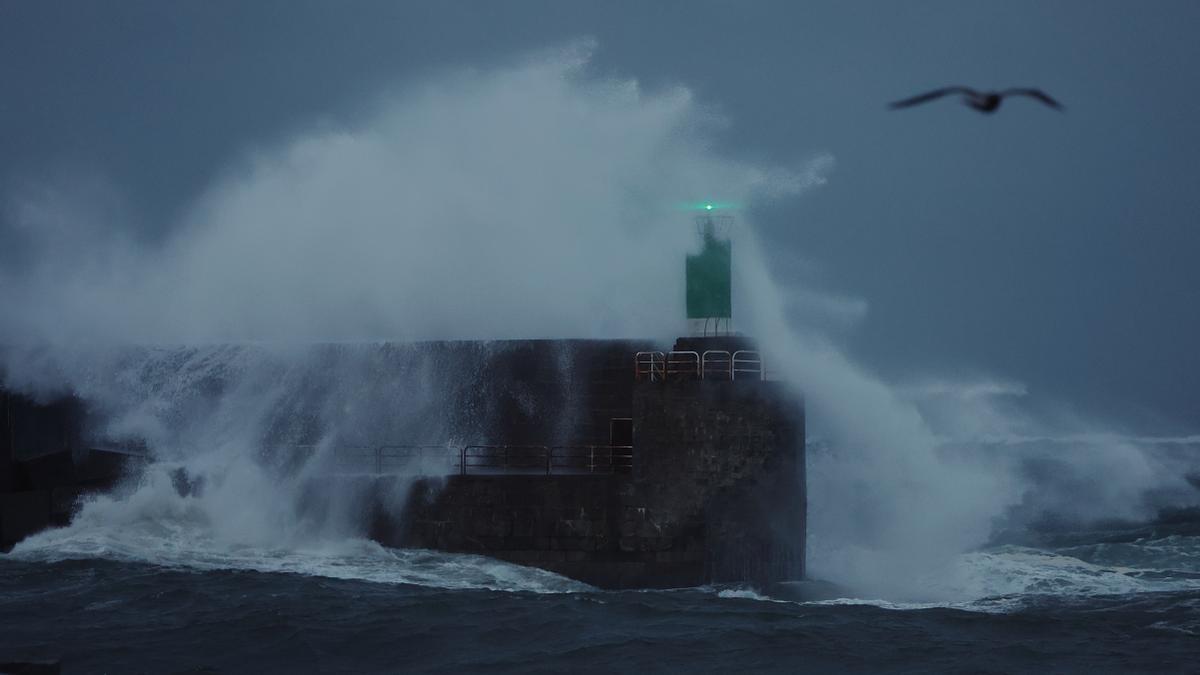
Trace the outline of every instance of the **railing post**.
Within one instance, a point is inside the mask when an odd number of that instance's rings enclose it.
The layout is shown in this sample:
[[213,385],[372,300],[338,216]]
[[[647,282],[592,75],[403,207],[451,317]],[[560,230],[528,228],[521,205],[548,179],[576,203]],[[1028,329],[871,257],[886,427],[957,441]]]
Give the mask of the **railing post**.
[[547,476],[551,475],[552,458],[553,452],[552,448],[545,448],[546,472]]

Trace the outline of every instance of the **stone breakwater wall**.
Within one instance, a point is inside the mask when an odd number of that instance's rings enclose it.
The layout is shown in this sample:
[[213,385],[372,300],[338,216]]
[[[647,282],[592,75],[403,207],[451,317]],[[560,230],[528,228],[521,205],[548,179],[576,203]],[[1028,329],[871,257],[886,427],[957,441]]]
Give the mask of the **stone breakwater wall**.
[[[678,587],[717,582],[767,583],[803,578],[805,536],[804,421],[802,404],[776,382],[689,381],[639,383],[633,394],[633,471],[595,475],[462,475],[420,480],[410,487],[402,509],[380,498],[372,518],[371,535],[384,544],[474,553],[547,569],[597,586],[609,588]],[[380,494],[391,494],[390,478],[380,477]]]
[[81,440],[85,421],[85,408],[79,400],[68,397],[49,403],[40,403],[28,398],[0,390],[0,551],[6,551],[25,537],[47,528],[68,524],[79,499],[86,494],[109,490],[143,458],[125,453],[90,448]]
[[[640,341],[532,340],[527,341],[315,346],[302,368],[284,368],[249,348],[209,348],[130,354],[125,360],[168,384],[178,381],[201,383],[175,392],[180,419],[228,389],[225,373],[282,373],[289,393],[264,426],[260,447],[304,456],[320,438],[350,447],[402,443],[483,448],[483,455],[462,454],[458,469],[435,477],[413,477],[425,469],[366,455],[364,465],[332,463],[329,470],[360,488],[368,481],[364,520],[371,537],[387,545],[475,553],[547,569],[602,587],[678,587],[714,582],[768,583],[803,578],[805,554],[805,423],[803,403],[787,385],[759,377],[706,378],[702,372],[635,377],[635,353],[654,346]],[[46,403],[0,389],[0,547],[7,548],[35,531],[68,522],[81,494],[111,488],[123,477],[134,475],[150,449],[136,439],[106,439],[103,412],[72,396]],[[488,464],[487,447],[553,448],[567,445],[561,467],[545,454],[543,467]],[[746,349],[745,339],[692,338],[675,344],[687,354]],[[195,365],[223,364],[222,358],[241,367],[218,368],[204,378],[180,377]],[[583,460],[580,451],[600,453]]]

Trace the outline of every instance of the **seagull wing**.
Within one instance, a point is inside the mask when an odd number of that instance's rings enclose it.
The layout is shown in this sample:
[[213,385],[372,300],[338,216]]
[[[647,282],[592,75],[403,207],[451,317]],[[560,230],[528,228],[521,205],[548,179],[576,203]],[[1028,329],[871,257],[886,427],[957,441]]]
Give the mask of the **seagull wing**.
[[959,86],[952,86],[935,90],[909,98],[893,102],[888,106],[892,109],[897,109],[909,107],[937,99],[944,96],[957,93],[969,96],[978,96],[979,93],[967,87]]
[[1048,106],[1061,111],[1064,107],[1057,101],[1039,89],[1033,88],[1015,88],[1002,91],[1001,96],[1008,96],[1013,95],[1030,97],[1040,101]]

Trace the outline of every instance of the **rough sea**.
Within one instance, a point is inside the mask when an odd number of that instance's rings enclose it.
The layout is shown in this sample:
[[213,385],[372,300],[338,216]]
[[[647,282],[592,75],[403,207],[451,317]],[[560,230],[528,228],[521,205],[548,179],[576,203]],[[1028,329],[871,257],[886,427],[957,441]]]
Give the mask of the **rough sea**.
[[[1122,441],[1087,439],[1049,445],[1036,441],[933,450],[901,434],[910,415],[890,415],[886,405],[869,417],[883,440],[907,441],[875,450],[809,442],[807,456],[809,581],[761,588],[730,586],[608,592],[547,572],[476,556],[385,548],[365,538],[353,491],[331,455],[278,456],[253,452],[262,430],[314,416],[295,412],[316,409],[345,430],[364,420],[386,420],[400,427],[430,417],[445,391],[408,387],[406,378],[359,376],[371,359],[322,369],[323,360],[305,357],[290,371],[245,350],[164,350],[157,359],[131,358],[83,383],[90,399],[100,401],[140,437],[155,440],[156,458],[109,493],[83,501],[69,526],[35,534],[0,556],[0,662],[57,661],[65,673],[718,672],[1200,672],[1200,516],[1195,439]],[[361,400],[376,401],[379,409],[347,406]],[[332,383],[318,387],[310,381],[325,372]],[[181,490],[179,471],[196,480]],[[215,373],[231,384],[212,387]]]
[[1200,515],[1183,513],[1145,525],[1029,534],[1019,543],[996,544],[961,556],[954,564],[980,596],[948,602],[896,603],[820,586],[822,599],[804,600],[804,588],[704,587],[649,591],[602,591],[549,573],[473,556],[389,549],[355,538],[317,548],[276,549],[229,545],[194,527],[186,512],[105,527],[86,522],[36,535],[0,558],[0,660],[61,660],[64,673],[489,672],[1182,672],[1200,672]]

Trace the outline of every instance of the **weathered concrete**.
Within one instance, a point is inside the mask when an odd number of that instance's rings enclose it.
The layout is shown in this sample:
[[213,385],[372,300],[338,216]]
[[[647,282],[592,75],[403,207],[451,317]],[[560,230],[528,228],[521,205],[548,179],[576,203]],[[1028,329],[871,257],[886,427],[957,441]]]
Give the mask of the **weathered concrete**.
[[679,381],[638,386],[634,395],[634,473],[639,508],[646,508],[644,519],[662,536],[703,537],[705,581],[750,581],[762,583],[803,577],[806,511],[804,472],[804,414],[802,402],[795,400],[780,382],[748,381]]
[[[330,399],[323,392],[348,387],[354,401],[367,397],[376,404],[342,425],[340,440],[351,443],[444,443],[449,432],[462,444],[625,445],[614,441],[613,419],[632,420],[633,469],[626,473],[559,475],[459,475],[416,481],[400,476],[377,476],[370,518],[370,534],[384,544],[476,553],[555,571],[602,587],[666,587],[737,581],[764,584],[803,577],[805,532],[804,405],[779,383],[755,379],[718,381],[681,378],[636,382],[633,371],[633,352],[651,347],[641,341],[569,341],[342,347],[319,350],[317,367],[296,380],[300,391],[276,413],[280,422],[268,424],[264,446],[307,443],[321,436],[319,411]],[[7,394],[1,432],[9,450],[0,454],[0,546],[8,546],[41,527],[66,522],[80,492],[110,487],[122,473],[130,457],[86,449],[84,405],[71,399],[44,406]],[[393,436],[411,427],[396,424],[392,394],[406,389],[406,377],[448,383],[425,400],[419,411],[447,418],[413,428],[416,437]],[[751,348],[745,338],[690,338],[679,346],[692,350]],[[219,396],[225,384],[213,380],[199,396]]]
[[7,550],[26,537],[48,527],[68,525],[78,499],[86,493],[110,489],[128,470],[130,462],[139,462],[142,458],[117,452],[87,448],[81,440],[85,414],[83,404],[76,399],[66,398],[44,404],[6,392],[0,392],[0,440],[4,446],[0,454],[0,551]]
[[0,493],[0,550],[7,550],[26,537],[50,526],[64,526],[68,524],[81,497],[87,494],[109,490],[136,464],[143,461],[141,457],[87,448],[61,451],[23,461],[9,462],[7,481],[10,490]]
[[803,469],[804,427],[803,408],[774,382],[743,382],[688,381],[640,384],[634,391],[634,469],[632,475],[452,476],[443,481],[420,480],[412,490],[403,510],[380,506],[373,515],[372,536],[386,544],[476,553],[547,569],[605,588],[691,586],[711,582],[747,581],[762,584],[804,576],[805,504]]
[[6,550],[26,537],[49,527],[53,524],[52,511],[52,496],[50,491],[44,490],[15,492],[0,495],[0,550]]

